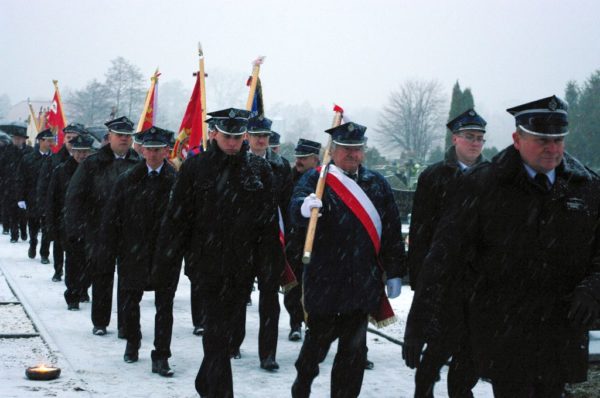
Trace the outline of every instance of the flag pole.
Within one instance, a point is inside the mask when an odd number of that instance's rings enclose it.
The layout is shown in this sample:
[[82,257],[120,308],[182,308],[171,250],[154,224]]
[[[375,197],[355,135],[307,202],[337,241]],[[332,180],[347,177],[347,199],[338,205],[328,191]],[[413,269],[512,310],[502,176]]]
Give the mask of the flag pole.
[[205,121],[207,117],[206,112],[206,97],[205,74],[204,57],[201,42],[198,42],[199,64],[199,76],[200,82],[199,86],[201,97],[201,106],[202,114],[201,112],[202,122],[202,146],[205,151],[207,148],[207,127]]
[[258,80],[258,76],[260,71],[260,66],[264,62],[265,56],[260,56],[252,62],[253,66],[251,78],[250,83],[250,88],[246,106],[246,110],[251,111]]
[[40,121],[35,115],[35,113],[31,104],[28,97],[28,107],[30,112],[30,116],[32,119],[36,128],[36,132],[39,133],[40,131]]
[[[312,208],[305,241],[302,260],[303,264],[309,264],[311,259],[312,250],[314,242],[314,238],[319,214],[319,208]],[[330,161],[330,151],[332,139],[330,135],[323,159],[323,165],[321,169],[315,192],[316,197],[321,201],[323,194]],[[334,109],[334,117],[332,127],[336,127],[340,125],[342,120],[343,109],[335,104]]]
[[[159,73],[159,69],[158,66],[154,74],[151,78],[151,84],[146,96],[144,107],[139,120],[137,127],[136,132],[140,132],[143,126],[149,106],[150,106],[150,100],[154,91],[155,86],[158,79]],[[154,108],[153,111],[154,113]]]
[[61,115],[63,122],[64,126],[67,126],[67,122],[64,112],[62,100],[59,90],[58,85],[58,80],[53,80],[53,83],[55,87],[55,90],[57,98],[60,104]]

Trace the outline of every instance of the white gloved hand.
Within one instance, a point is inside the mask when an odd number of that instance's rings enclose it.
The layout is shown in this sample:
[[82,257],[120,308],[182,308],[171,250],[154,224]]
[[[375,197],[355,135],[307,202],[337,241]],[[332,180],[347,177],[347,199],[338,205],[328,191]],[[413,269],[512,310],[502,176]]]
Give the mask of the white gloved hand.
[[25,201],[19,201],[17,204],[19,208],[25,210],[27,207]]
[[322,201],[316,197],[317,196],[313,193],[304,198],[303,204],[301,206],[301,212],[302,216],[306,218],[310,218],[312,208],[322,208]]
[[393,279],[388,279],[386,282],[387,292],[387,296],[392,299],[397,297],[400,295],[402,286],[402,279],[400,278],[391,278]]

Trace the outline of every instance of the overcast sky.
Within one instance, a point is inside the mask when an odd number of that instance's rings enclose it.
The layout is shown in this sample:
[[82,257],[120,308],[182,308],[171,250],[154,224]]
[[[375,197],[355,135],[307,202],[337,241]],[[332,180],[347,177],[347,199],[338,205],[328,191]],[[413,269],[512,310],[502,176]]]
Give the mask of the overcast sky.
[[191,74],[197,67],[197,41],[203,42],[209,86],[211,68],[224,68],[247,75],[251,69],[251,61],[259,55],[267,56],[261,72],[266,103],[300,103],[307,101],[314,106],[330,107],[335,101],[352,113],[353,108],[370,107],[379,108],[386,102],[390,91],[407,79],[438,79],[449,98],[455,80],[473,91],[477,110],[488,120],[489,137],[493,143],[503,145],[509,142],[511,121],[504,108],[553,94],[564,96],[565,82],[572,80],[583,81],[600,66],[600,0],[567,1],[545,0],[432,1],[316,0],[176,1],[0,0],[0,94],[8,94],[12,103],[28,98],[50,98],[53,92],[52,79],[58,79],[60,87],[78,89],[94,78],[103,79],[111,59],[121,55],[137,66],[149,77],[158,65],[162,73],[161,80],[178,79],[193,85]]

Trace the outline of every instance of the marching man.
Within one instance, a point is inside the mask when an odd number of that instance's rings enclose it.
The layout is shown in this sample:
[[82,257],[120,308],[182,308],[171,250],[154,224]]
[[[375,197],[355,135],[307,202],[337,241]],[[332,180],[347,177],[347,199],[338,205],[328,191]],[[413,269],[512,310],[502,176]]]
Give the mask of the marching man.
[[314,195],[321,168],[307,171],[295,187],[289,210],[291,223],[298,228],[305,228],[312,208],[319,208],[321,215],[317,225],[311,262],[305,266],[303,275],[304,297],[303,303],[309,329],[296,362],[297,377],[292,387],[292,398],[309,397],[311,383],[318,374],[321,353],[326,352],[333,341],[340,338],[332,370],[331,397],[357,397],[361,389],[366,358],[366,340],[367,324],[370,316],[380,326],[393,322],[394,316],[384,291],[384,283],[386,279],[388,297],[393,298],[400,294],[405,262],[404,245],[400,234],[401,222],[391,189],[384,177],[363,167],[366,127],[350,122],[325,131],[332,135],[331,158],[322,200]]

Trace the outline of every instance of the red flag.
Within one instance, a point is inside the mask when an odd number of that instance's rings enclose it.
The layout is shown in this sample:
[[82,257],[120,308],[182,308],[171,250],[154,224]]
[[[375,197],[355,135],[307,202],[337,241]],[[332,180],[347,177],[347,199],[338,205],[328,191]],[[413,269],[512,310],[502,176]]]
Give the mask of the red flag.
[[201,98],[200,80],[200,76],[198,73],[196,77],[196,82],[189,102],[180,127],[179,132],[186,130],[189,137],[188,148],[192,148],[200,146],[202,141],[204,124],[202,118],[202,114],[203,106]]
[[64,116],[63,109],[58,88],[59,87],[55,87],[55,92],[51,106],[47,114],[47,123],[48,127],[55,131],[57,138],[57,144],[51,149],[54,153],[58,152],[61,148],[63,144],[64,140],[64,135],[63,130],[66,125],[66,121]]

